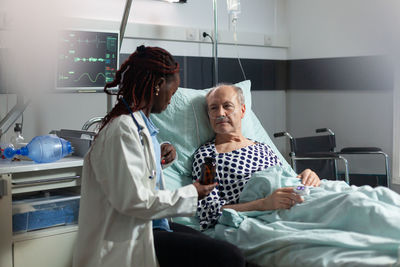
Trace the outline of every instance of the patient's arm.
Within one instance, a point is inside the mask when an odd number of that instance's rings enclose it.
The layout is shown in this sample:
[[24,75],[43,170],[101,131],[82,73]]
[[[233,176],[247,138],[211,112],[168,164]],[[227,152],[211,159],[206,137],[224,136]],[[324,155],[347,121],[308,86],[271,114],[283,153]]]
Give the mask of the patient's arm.
[[215,225],[222,213],[222,208],[226,202],[218,193],[217,185],[208,196],[198,202],[197,214],[199,218],[200,228],[202,231]]
[[285,188],[280,188],[276,190],[270,195],[264,198],[244,203],[225,205],[221,208],[223,209],[228,208],[233,209],[237,211],[261,211],[270,210],[285,209],[289,209],[297,203],[300,203],[304,201],[300,195],[294,193],[293,187],[283,187]]
[[320,179],[317,174],[310,169],[306,169],[296,177],[300,178],[302,180],[302,184],[308,186],[317,186],[317,188],[320,184]]

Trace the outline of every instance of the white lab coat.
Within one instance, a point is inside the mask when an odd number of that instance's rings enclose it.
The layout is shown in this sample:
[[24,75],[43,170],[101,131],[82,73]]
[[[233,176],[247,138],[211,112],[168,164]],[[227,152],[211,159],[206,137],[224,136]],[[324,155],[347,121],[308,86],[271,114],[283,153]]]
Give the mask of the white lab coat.
[[149,179],[156,167],[155,163],[153,146],[150,135],[139,112],[133,114],[143,128],[143,139],[144,145],[141,144],[137,128],[130,115],[122,115],[111,121],[99,134],[84,160],[79,219],[79,226],[78,237],[74,254],[73,267],[149,267],[158,266],[153,243],[152,224],[152,219],[180,216],[193,216],[196,211],[198,195],[196,189],[192,184],[173,191],[163,190],[155,191],[156,178]]

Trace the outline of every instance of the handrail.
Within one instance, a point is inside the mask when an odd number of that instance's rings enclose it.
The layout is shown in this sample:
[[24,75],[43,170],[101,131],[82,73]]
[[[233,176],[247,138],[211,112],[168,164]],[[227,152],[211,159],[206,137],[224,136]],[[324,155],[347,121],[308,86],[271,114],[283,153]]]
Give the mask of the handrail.
[[86,123],[82,126],[82,130],[85,131],[89,130],[89,129],[93,124],[100,123],[103,119],[103,117],[94,117],[92,118],[85,122]]
[[19,95],[17,95],[17,102],[15,105],[0,122],[0,137],[8,131],[9,129],[14,123],[23,113],[30,102],[30,100],[27,100],[24,104],[23,96]]

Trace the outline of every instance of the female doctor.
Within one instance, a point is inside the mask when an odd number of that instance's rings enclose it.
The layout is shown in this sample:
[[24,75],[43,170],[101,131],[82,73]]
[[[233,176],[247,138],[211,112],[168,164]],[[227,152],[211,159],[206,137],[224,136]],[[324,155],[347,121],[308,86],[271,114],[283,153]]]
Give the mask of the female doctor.
[[[196,213],[197,201],[210,193],[216,184],[208,185],[201,185],[197,182],[173,191],[164,190],[161,165],[171,162],[175,157],[174,147],[166,145],[161,149],[156,137],[158,130],[149,119],[150,113],[159,113],[166,109],[180,82],[178,64],[167,51],[160,48],[140,46],[121,66],[117,73],[114,81],[106,85],[104,90],[107,94],[117,94],[116,106],[104,117],[99,132],[84,159],[80,206],[78,239],[76,243],[73,262],[75,267],[123,267],[184,266],[245,266],[244,259],[238,248],[226,242],[212,239],[188,227],[168,222],[167,217],[182,216],[192,216]],[[107,90],[118,85],[120,90],[116,93]]]

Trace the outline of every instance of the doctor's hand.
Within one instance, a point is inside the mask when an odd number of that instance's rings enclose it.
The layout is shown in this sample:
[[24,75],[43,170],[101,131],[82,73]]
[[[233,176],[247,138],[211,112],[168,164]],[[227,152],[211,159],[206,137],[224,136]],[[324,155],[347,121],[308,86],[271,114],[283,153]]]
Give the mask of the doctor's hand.
[[162,143],[160,147],[161,151],[161,163],[164,165],[166,165],[174,161],[176,157],[176,151],[173,145],[168,143]]
[[320,179],[317,174],[313,171],[309,169],[306,169],[296,177],[299,178],[302,180],[302,184],[306,186],[312,186],[316,187],[320,186]]
[[271,194],[265,198],[259,199],[260,203],[258,210],[263,210],[261,211],[268,210],[289,209],[293,206],[298,203],[302,203],[304,201],[302,197],[294,192],[294,191],[293,187],[283,187],[285,188],[280,188],[276,190]]
[[213,189],[217,186],[217,183],[215,183],[207,185],[202,185],[197,181],[192,184],[195,186],[198,193],[198,198],[199,200],[203,198],[209,194],[210,194]]

